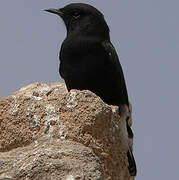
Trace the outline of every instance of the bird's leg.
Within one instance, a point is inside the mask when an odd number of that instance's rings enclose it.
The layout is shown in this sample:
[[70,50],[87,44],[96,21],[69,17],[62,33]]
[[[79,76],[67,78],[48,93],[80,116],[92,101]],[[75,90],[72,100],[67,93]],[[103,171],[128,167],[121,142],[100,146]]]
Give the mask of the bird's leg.
[[122,105],[119,107],[120,109],[119,108],[120,116],[124,114],[125,112],[126,120],[126,126],[128,134],[128,136],[131,140],[133,137],[133,132],[129,124],[129,120],[131,115],[131,112],[127,105]]
[[133,136],[133,132],[130,126],[129,125],[129,120],[130,116],[128,115],[126,118],[126,124],[127,128],[128,136],[130,139],[133,138],[134,134]]

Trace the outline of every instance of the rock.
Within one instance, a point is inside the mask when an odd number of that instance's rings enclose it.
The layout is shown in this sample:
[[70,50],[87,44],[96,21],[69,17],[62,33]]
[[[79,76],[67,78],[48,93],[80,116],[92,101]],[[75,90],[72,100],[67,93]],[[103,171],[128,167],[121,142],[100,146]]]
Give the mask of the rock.
[[93,93],[87,90],[83,91],[73,90],[68,93],[64,83],[55,83],[49,84],[35,83],[25,87],[8,97],[0,99],[0,180],[10,179],[11,180],[130,180],[128,169],[128,164],[125,147],[125,142],[126,136],[124,132],[125,124],[125,119],[123,116],[119,117],[118,107],[105,104],[100,98]]

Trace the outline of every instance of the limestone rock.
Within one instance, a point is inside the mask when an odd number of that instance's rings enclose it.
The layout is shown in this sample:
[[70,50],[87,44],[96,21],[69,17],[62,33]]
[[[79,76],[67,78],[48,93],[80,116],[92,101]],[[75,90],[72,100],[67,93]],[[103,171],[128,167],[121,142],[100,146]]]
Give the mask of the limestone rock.
[[19,91],[8,97],[0,99],[0,180],[10,179],[11,180],[130,180],[128,169],[128,164],[124,142],[125,136],[124,130],[125,120],[123,116],[119,117],[118,108],[115,106],[110,106],[106,104],[97,96],[93,93],[87,90],[83,91],[73,90],[68,93],[64,84],[60,83],[45,84],[41,83],[35,83],[19,90]]

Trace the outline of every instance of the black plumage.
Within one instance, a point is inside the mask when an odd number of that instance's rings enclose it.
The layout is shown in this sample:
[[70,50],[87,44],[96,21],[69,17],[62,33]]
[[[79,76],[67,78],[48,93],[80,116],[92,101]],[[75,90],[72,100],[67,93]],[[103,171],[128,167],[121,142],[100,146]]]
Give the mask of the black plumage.
[[[119,61],[118,56],[110,40],[109,32],[109,28],[106,22],[102,13],[95,8],[89,5],[81,3],[75,3],[67,5],[63,8],[59,9],[47,9],[46,11],[59,15],[63,20],[66,26],[67,30],[67,35],[65,40],[63,41],[60,52],[60,65],[59,72],[62,77],[65,81],[68,90],[75,89],[84,90],[86,89],[91,91],[100,96],[102,100],[108,104],[112,105],[116,105],[120,107],[125,105],[129,107],[128,95],[122,68]],[[127,152],[129,164],[129,171],[132,176],[136,176],[136,166],[134,158],[132,152],[129,147]],[[133,133],[127,121],[127,129],[129,137],[133,137]],[[126,115],[126,122],[128,119],[128,115]]]

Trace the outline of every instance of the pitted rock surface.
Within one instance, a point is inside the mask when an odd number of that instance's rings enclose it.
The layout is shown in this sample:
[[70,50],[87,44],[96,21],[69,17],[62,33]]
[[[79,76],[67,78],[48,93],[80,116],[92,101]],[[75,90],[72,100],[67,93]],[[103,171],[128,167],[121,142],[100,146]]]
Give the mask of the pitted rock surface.
[[123,115],[119,116],[118,107],[105,104],[100,98],[93,93],[87,90],[82,91],[76,90],[67,91],[64,83],[53,83],[49,84],[39,83],[35,83],[25,87],[8,97],[0,99],[0,179],[25,180],[72,180],[131,180],[129,176],[125,142],[127,137],[124,132],[125,122]]

